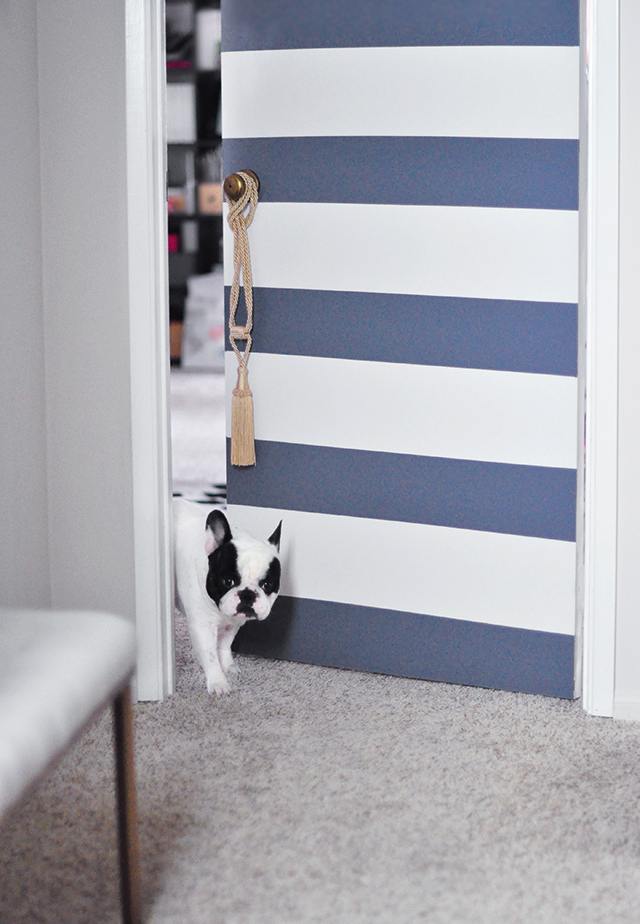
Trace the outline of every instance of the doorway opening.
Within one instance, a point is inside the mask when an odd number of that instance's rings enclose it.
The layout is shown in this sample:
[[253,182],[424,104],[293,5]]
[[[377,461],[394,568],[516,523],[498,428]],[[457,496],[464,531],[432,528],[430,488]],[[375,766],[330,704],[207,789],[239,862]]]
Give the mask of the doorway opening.
[[220,112],[220,4],[214,0],[166,0],[166,68],[168,247],[171,372],[170,379],[173,494],[197,503],[221,505],[226,502],[225,396],[224,381],[224,287],[222,263],[222,158]]
[[[588,527],[585,539],[585,545],[589,550],[594,542],[593,537],[599,537],[597,556],[594,549],[590,550],[593,554],[587,554],[587,562],[588,566],[585,570],[584,579],[585,590],[584,595],[587,604],[585,608],[585,637],[584,641],[585,653],[585,672],[584,689],[603,687],[604,692],[602,698],[608,701],[602,707],[603,711],[612,708],[608,704],[612,697],[612,655],[613,647],[609,645],[594,645],[594,638],[599,635],[595,630],[595,623],[601,625],[607,639],[612,636],[615,623],[613,618],[614,608],[607,594],[605,601],[602,594],[595,594],[593,589],[597,584],[599,587],[600,572],[613,572],[612,564],[615,560],[613,553],[615,545],[614,541],[609,541],[613,531],[602,530],[598,525],[600,519],[606,519],[606,514],[610,506],[606,504],[595,505],[596,480],[587,472],[586,484],[584,493],[586,499],[587,511],[594,511],[594,517],[585,517]],[[607,432],[602,428],[598,428],[597,423],[599,416],[608,417],[611,421],[616,419],[615,413],[608,413],[615,404],[615,389],[611,389],[611,400],[595,402],[595,395],[603,392],[602,383],[615,380],[615,357],[610,358],[600,351],[595,358],[587,356],[585,379],[592,383],[592,387],[587,393],[589,406],[585,415],[587,420],[591,419],[594,425],[586,441],[588,459],[592,458],[594,452],[599,459],[603,452],[609,456],[613,456],[615,443],[601,439],[595,439],[595,434]],[[611,75],[611,79],[606,85],[611,91],[609,96],[614,97],[614,90],[617,85],[614,79],[616,72],[616,67],[611,66],[605,67],[605,59],[616,62],[617,46],[615,40],[617,33],[615,29],[604,30],[600,28],[600,21],[598,18],[598,35],[597,56],[592,45],[590,71],[591,75],[599,74],[598,87],[602,86],[602,74]],[[587,144],[593,153],[599,152],[599,140],[601,134],[603,145],[606,137],[608,147],[613,148],[617,143],[617,132],[605,131],[605,120],[602,118],[602,133],[597,132],[597,120],[590,111],[590,131]],[[596,235],[590,235],[593,242],[589,255],[589,264],[594,272],[596,263],[603,263],[599,256],[602,245],[596,246],[598,241],[614,241],[618,239],[614,235],[607,235],[600,233]],[[593,333],[596,326],[594,322],[597,316],[603,313],[595,309],[604,307],[601,303],[605,301],[598,293],[593,285],[589,288],[592,293],[596,292],[597,297],[592,297],[586,313],[589,317],[589,323],[584,325]],[[599,212],[605,212],[605,208],[599,208],[599,200],[595,200],[591,197],[593,204],[593,212],[585,222],[590,228],[596,225],[602,230],[603,225],[602,220],[595,222],[595,214]],[[142,495],[148,480],[148,468],[141,465],[139,467],[141,477],[139,477],[140,487],[136,495]],[[155,642],[156,635],[164,637],[161,632],[154,635],[152,630],[156,630],[156,623],[149,620],[149,634],[150,638],[149,651],[155,643],[155,651],[160,648]],[[142,431],[149,416],[138,412],[137,404],[134,408],[134,415],[139,423],[138,429]],[[600,100],[602,96],[597,94],[593,89],[596,83],[594,76],[589,88],[589,100]],[[597,278],[603,280],[600,288],[605,287],[609,291],[612,287],[605,284],[609,278],[614,278],[609,274],[603,273],[596,273]],[[145,510],[139,496],[137,496],[136,514],[141,521]],[[592,156],[590,160],[593,170],[595,170],[594,164],[598,167],[598,176],[600,172],[600,164],[607,158]],[[132,132],[133,140],[130,146],[132,151],[136,149],[135,142],[142,146],[143,138]],[[615,324],[615,312],[606,310],[604,320],[613,325]],[[603,193],[608,193],[609,186],[616,187],[612,180],[611,184],[595,183],[596,188],[601,189]],[[606,465],[591,465],[592,473],[597,470],[606,474],[608,470]],[[598,707],[593,703],[586,704],[588,711],[598,710],[598,714],[611,714],[607,711],[600,712]],[[141,331],[137,340],[144,348],[149,340],[141,335],[147,332]],[[588,655],[588,651],[600,653],[592,665]],[[612,554],[608,557],[602,555],[603,535],[604,543]],[[609,47],[605,41],[600,41],[601,36],[605,39],[611,36],[609,58],[605,53]],[[140,411],[144,410],[142,398],[138,399],[138,392],[134,391],[134,397],[140,406]],[[140,528],[140,546],[142,546],[144,537],[149,534]],[[607,112],[617,112],[617,106],[609,106],[605,107]],[[157,608],[145,607],[145,611],[152,613],[158,612]],[[614,177],[615,171],[605,171],[609,178]],[[615,589],[615,582],[609,581],[605,584]],[[595,680],[601,673],[603,678],[602,684]],[[160,442],[156,441],[151,448],[155,451]],[[599,604],[592,607],[590,603],[593,598]],[[150,665],[158,661],[158,657],[153,662],[150,656],[148,660]],[[593,178],[588,185],[592,189],[595,182]],[[158,192],[161,183],[155,186],[153,191]],[[593,342],[599,338],[591,337],[586,340]],[[139,163],[139,159],[131,159],[130,163]],[[599,62],[599,68],[595,66],[596,56]],[[139,451],[138,455],[143,459],[144,453]],[[161,518],[159,513],[158,518],[160,526],[162,526]],[[132,323],[137,323],[136,319],[140,315],[136,315]],[[138,237],[137,241],[144,240],[144,237]],[[136,191],[135,184],[132,188],[135,195]],[[141,561],[147,561],[144,557],[140,556]],[[612,12],[609,18],[616,18]],[[616,196],[608,196],[612,201]],[[594,387],[597,378],[598,388]],[[603,6],[602,17],[606,11]],[[606,370],[599,367],[607,365]],[[595,375],[597,365],[599,374]],[[159,111],[153,117],[159,117]],[[154,180],[160,175],[154,174]],[[158,453],[158,462],[162,462]],[[609,375],[602,375],[609,370]],[[136,59],[132,57],[132,62],[135,63]],[[166,244],[163,240],[163,247],[166,248]],[[149,580],[149,586],[151,586],[151,579],[152,575]],[[593,451],[590,455],[589,446]],[[151,539],[145,544],[150,545]],[[156,196],[158,202],[161,196]],[[168,4],[174,0],[167,0]],[[600,510],[604,511],[601,517]],[[614,210],[610,209],[612,216]],[[130,123],[134,123],[133,117]],[[588,194],[587,200],[591,199]],[[611,221],[612,227],[615,222]],[[594,25],[594,36],[596,30]],[[134,205],[138,204],[136,199]],[[150,438],[147,442],[151,444]],[[598,409],[602,406],[602,410]]]

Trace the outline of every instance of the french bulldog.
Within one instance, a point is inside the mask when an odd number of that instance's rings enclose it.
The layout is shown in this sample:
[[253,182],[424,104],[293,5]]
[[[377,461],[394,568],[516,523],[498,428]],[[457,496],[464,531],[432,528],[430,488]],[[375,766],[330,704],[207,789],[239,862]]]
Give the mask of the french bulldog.
[[176,603],[186,617],[193,649],[205,673],[208,693],[218,695],[230,693],[229,677],[238,672],[230,647],[238,630],[248,620],[264,620],[269,614],[280,589],[281,565],[278,556],[282,522],[265,543],[240,530],[232,533],[227,519],[221,511],[216,509],[207,514],[197,505],[181,499],[174,499],[174,516]]

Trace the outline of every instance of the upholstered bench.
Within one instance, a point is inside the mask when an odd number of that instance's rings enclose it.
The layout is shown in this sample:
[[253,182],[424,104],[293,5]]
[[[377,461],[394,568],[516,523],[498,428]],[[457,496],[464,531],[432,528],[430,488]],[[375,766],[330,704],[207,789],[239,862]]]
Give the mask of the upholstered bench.
[[114,714],[121,894],[124,921],[128,924],[138,924],[140,916],[137,828],[133,766],[133,739],[130,683],[135,665],[135,631],[132,622],[117,616],[92,612],[32,611],[0,609],[0,820],[10,812],[70,747],[106,706],[113,704]]

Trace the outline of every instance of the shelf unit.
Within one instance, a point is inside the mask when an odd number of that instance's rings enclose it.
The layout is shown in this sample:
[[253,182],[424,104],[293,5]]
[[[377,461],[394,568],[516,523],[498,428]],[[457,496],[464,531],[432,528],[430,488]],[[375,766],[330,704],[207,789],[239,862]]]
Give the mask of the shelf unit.
[[171,361],[179,365],[188,277],[209,273],[222,261],[222,155],[220,128],[220,1],[215,0],[166,0],[167,70],[167,177],[169,273],[171,335]]

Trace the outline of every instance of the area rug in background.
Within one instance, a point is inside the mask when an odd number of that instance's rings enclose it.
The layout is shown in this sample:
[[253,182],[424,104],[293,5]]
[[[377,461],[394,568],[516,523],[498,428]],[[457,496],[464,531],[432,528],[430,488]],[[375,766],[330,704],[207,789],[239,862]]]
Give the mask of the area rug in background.
[[171,424],[173,492],[192,501],[219,505],[226,503],[225,387],[223,375],[209,372],[201,372],[172,369],[170,378],[171,400]]

